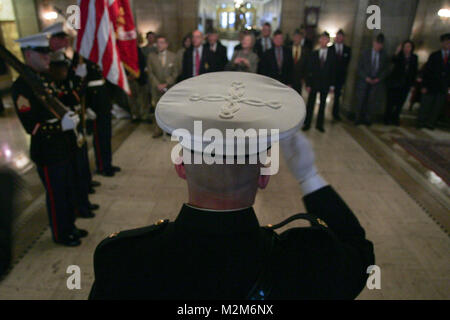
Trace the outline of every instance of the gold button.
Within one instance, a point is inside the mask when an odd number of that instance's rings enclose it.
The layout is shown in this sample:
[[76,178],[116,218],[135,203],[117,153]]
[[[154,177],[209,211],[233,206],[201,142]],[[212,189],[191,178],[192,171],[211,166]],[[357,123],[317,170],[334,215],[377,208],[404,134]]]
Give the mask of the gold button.
[[53,129],[53,126],[51,125],[49,125],[49,129]]
[[164,221],[165,220],[160,219],[162,220],[159,220],[154,224],[158,225],[162,224]]
[[116,232],[112,233],[110,236],[109,234],[109,238],[111,238],[116,237],[119,233],[120,232]]
[[45,126],[42,127],[44,131],[45,130],[48,128]]
[[317,222],[325,227],[328,227],[326,223],[322,220],[319,218],[317,218]]

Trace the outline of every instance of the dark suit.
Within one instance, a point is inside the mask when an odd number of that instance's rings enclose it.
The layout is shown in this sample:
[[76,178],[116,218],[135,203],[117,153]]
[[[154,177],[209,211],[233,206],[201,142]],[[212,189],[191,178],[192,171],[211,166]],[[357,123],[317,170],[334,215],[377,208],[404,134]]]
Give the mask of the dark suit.
[[210,47],[210,44],[208,43],[205,45],[214,57],[215,61],[215,70],[213,71],[224,71],[226,64],[227,66],[228,60],[227,55],[227,51],[226,47],[221,44],[219,40],[216,45],[216,49],[214,53]]
[[309,54],[311,54],[309,48],[305,46],[301,47],[301,53],[299,57],[295,57],[293,51],[293,46],[291,46],[290,49],[293,56],[293,89],[295,89],[301,96],[302,90],[302,82],[304,81],[306,70],[306,62]]
[[443,58],[442,49],[431,54],[424,68],[422,86],[427,89],[427,93],[423,95],[421,106],[419,110],[418,125],[423,126],[425,125],[431,128],[435,126],[446,99],[448,89],[450,86],[450,57],[447,58],[447,62],[445,64]]
[[404,103],[412,85],[413,85],[417,75],[418,67],[418,57],[414,54],[407,59],[401,51],[398,55],[394,55],[392,59],[393,64],[393,68],[389,76],[387,77],[386,82],[388,88],[387,103],[384,120],[386,124],[393,123],[397,125],[399,124],[399,117]]
[[257,280],[262,266],[268,271],[263,279],[268,281],[265,299],[355,299],[365,286],[368,275],[366,271],[368,266],[374,264],[373,244],[365,238],[365,232],[350,209],[331,186],[327,186],[303,197],[307,212],[313,214],[303,217],[311,222],[312,226],[307,228],[291,228],[278,235],[272,227],[260,227],[253,208],[223,212],[209,212],[184,205],[175,221],[161,220],[153,226],[113,234],[98,245],[94,255],[95,280],[88,299],[185,299],[203,300],[246,299]]
[[335,57],[334,50],[328,48],[325,63],[322,62],[319,55],[319,50],[315,50],[309,57],[306,63],[306,86],[311,88],[308,99],[307,106],[307,113],[304,126],[305,128],[309,128],[311,124],[314,112],[314,109],[317,93],[320,93],[320,104],[318,116],[316,124],[316,128],[323,128],[325,115],[326,99],[331,86],[335,86]]
[[[216,71],[217,67],[216,66],[216,60],[213,53],[208,49],[206,45],[203,45],[202,53],[200,63],[200,67],[199,74],[202,74]],[[189,47],[191,48],[186,49],[183,58],[183,64],[181,78],[183,80],[187,79],[194,76],[193,69],[194,65],[193,61],[194,53],[194,47]]]
[[333,117],[335,118],[339,118],[340,103],[340,99],[343,87],[344,87],[347,76],[347,72],[349,63],[351,59],[351,48],[343,44],[342,52],[337,53],[336,45],[331,46],[331,49],[334,50],[336,58],[335,73],[336,71],[336,80],[334,92]]
[[[387,56],[384,50],[381,50],[378,54],[378,66],[373,66],[372,55],[372,47],[363,52],[359,61],[358,72],[358,79],[356,87],[357,92],[356,92],[358,101],[357,104],[357,123],[363,122],[367,124],[370,124],[372,120],[372,116],[375,110],[379,108],[380,103],[382,100],[382,96],[385,92],[385,78],[387,77],[389,69],[389,64]],[[367,77],[374,79],[378,78],[380,81],[376,84],[370,84],[365,81]]]
[[261,74],[275,79],[281,82],[286,85],[292,85],[293,66],[293,62],[292,53],[290,49],[283,46],[281,49],[282,54],[282,58],[281,69],[278,65],[276,54],[276,48],[274,47],[270,49],[265,52],[262,59],[260,63]]
[[270,48],[266,50],[265,49],[263,43],[263,38],[260,38],[256,40],[254,46],[254,50],[257,54],[261,61],[265,52],[270,49],[274,47],[274,45],[270,37],[269,36]]

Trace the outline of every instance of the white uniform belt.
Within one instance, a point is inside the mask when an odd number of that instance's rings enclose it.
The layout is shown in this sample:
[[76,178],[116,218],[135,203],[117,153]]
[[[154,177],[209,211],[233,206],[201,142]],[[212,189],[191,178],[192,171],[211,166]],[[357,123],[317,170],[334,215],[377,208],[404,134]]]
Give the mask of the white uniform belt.
[[52,118],[54,119],[50,119],[46,120],[46,122],[51,124],[55,123],[59,121],[57,118]]
[[91,81],[88,83],[88,87],[93,87],[100,86],[104,84],[105,84],[105,80],[101,79],[99,80],[95,80]]

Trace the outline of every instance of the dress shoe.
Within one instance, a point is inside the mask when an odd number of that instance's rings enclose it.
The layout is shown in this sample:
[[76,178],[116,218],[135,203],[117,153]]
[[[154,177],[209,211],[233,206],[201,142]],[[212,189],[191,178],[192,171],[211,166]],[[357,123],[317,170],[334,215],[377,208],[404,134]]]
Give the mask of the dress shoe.
[[109,177],[113,177],[115,175],[115,171],[111,170],[109,171],[99,171],[96,173],[103,175],[101,176]]
[[92,211],[97,210],[101,207],[97,204],[95,204],[89,203],[88,208],[88,209]]
[[76,213],[76,217],[88,219],[96,217],[95,216],[95,214],[93,212],[89,211],[86,213]]
[[315,128],[317,129],[317,130],[323,133],[325,132],[324,128],[320,126],[319,126]]
[[302,130],[304,131],[308,131],[310,128],[310,126],[303,126]]
[[88,235],[88,231],[87,231],[83,229],[79,229],[75,227],[74,232],[73,230],[73,234],[79,238],[83,238],[87,236]]
[[92,180],[90,184],[90,187],[97,187],[101,186],[101,183],[97,181],[93,180]]
[[121,168],[117,166],[113,166],[112,165],[111,170],[115,172],[120,172],[121,170]]
[[69,234],[68,236],[56,241],[55,242],[62,245],[72,247],[79,246],[81,243],[79,237],[74,234]]

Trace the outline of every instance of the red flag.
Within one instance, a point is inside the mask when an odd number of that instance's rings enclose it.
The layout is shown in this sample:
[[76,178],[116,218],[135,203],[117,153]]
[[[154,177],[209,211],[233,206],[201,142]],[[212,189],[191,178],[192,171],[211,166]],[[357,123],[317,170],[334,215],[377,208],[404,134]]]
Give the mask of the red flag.
[[123,62],[126,69],[135,76],[139,77],[139,67],[137,47],[137,34],[132,13],[130,7],[129,0],[113,0],[113,2],[109,9],[111,20],[114,25],[117,37],[117,44],[122,62]]
[[102,70],[103,76],[110,82],[119,86],[130,95],[130,90],[116,40],[114,24],[111,20],[109,6],[114,4],[115,0],[79,0],[80,11],[81,13],[80,19],[81,23],[76,42],[76,49],[80,55],[97,64]]

